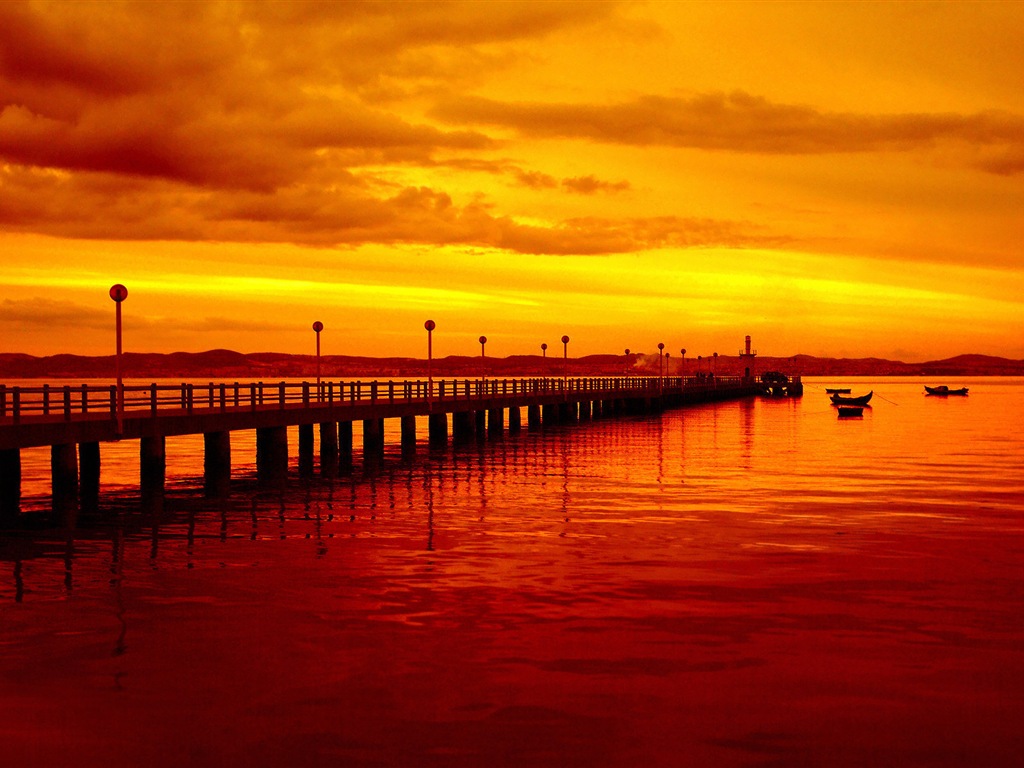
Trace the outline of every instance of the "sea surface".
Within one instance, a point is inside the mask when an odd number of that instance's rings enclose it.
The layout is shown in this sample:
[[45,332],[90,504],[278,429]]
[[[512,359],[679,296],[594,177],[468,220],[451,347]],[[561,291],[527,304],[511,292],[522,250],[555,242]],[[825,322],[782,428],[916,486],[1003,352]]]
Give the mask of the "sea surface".
[[[798,399],[754,399],[546,428],[435,452],[421,442],[415,460],[402,460],[390,423],[385,461],[339,478],[292,479],[283,491],[262,491],[254,480],[254,437],[233,434],[234,492],[227,501],[202,498],[202,438],[168,438],[166,494],[159,504],[139,502],[137,443],[104,445],[101,513],[69,530],[39,529],[0,533],[0,766],[65,766],[1022,766],[1024,750],[1024,379],[992,378],[937,380],[808,379]],[[23,451],[26,513],[48,505],[48,451]],[[823,387],[841,385],[876,394],[862,418],[838,420]],[[971,387],[966,397],[925,397],[923,383]]]

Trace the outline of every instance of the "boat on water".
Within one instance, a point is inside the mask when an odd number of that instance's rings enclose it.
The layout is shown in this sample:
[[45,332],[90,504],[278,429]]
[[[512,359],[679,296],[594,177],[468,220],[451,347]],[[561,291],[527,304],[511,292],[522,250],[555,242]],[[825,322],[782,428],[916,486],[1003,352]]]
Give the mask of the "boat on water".
[[945,385],[941,385],[937,387],[924,387],[927,395],[942,396],[966,396],[968,393],[968,388],[964,387],[957,389],[951,389]]
[[845,418],[862,417],[864,406],[844,406],[838,406],[838,418]]
[[865,395],[854,397],[846,397],[840,394],[834,394],[830,395],[831,402],[835,405],[866,406],[870,401],[873,395],[873,390]]
[[825,388],[826,394],[851,394],[851,389],[849,388]]

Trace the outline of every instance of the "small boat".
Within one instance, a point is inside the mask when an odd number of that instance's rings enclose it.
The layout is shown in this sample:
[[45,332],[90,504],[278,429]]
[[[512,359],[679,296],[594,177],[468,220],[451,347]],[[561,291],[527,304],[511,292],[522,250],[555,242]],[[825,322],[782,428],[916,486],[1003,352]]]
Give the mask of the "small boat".
[[941,385],[937,387],[924,387],[927,395],[942,396],[966,396],[968,393],[968,388],[950,389],[945,385]]
[[825,390],[827,394],[850,394],[852,389],[848,388],[826,388]]
[[863,406],[838,406],[838,418],[849,418],[862,416],[863,412]]
[[835,405],[867,406],[873,395],[873,390],[866,394],[866,395],[854,397],[845,397],[839,394],[833,394],[830,396],[831,402]]

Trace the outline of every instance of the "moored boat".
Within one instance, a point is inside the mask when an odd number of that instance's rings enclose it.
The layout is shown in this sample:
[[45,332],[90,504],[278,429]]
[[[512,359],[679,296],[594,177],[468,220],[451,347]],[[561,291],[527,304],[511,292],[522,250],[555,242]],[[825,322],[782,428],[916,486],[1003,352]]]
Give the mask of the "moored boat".
[[966,396],[968,393],[968,388],[964,387],[956,389],[951,389],[945,385],[941,385],[937,387],[924,387],[927,395],[942,396]]
[[873,395],[873,390],[866,394],[866,395],[854,397],[845,397],[839,394],[832,394],[830,397],[832,404],[838,405],[867,406]]

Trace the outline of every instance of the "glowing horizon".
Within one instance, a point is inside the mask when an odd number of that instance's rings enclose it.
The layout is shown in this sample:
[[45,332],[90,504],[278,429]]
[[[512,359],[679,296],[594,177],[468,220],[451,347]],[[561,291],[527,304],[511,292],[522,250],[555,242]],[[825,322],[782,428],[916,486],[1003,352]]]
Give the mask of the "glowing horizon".
[[1024,222],[1024,95],[1016,85],[1024,65],[1024,6],[1013,4],[757,4],[588,3],[246,4],[0,4],[0,328],[4,352],[110,354],[112,343],[111,283],[125,283],[125,349],[140,352],[233,350],[307,353],[313,320],[324,321],[323,354],[422,357],[427,317],[436,320],[435,355],[472,355],[482,333],[495,357],[534,353],[568,333],[572,356],[687,348],[689,354],[733,354],[748,333],[763,355],[891,358],[915,362],[970,352],[1024,359],[1022,241]]

